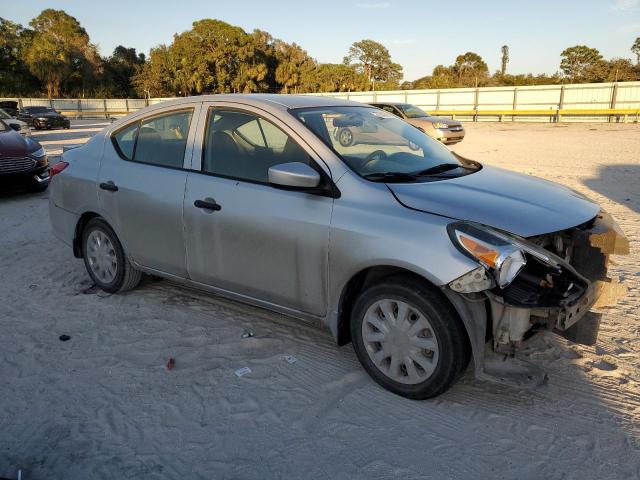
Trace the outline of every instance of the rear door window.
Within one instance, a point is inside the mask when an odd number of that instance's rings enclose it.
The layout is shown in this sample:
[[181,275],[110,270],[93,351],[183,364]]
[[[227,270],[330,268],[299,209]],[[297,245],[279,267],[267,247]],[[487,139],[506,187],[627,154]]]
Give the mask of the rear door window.
[[155,165],[176,168],[182,168],[190,124],[193,112],[192,110],[184,110],[165,114],[142,120],[115,133],[112,138],[120,155],[125,159]]

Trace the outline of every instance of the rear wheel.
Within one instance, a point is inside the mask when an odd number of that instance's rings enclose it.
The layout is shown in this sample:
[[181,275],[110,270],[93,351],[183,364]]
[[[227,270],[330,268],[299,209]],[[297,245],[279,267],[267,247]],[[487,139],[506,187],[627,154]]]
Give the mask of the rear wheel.
[[349,128],[344,128],[339,131],[338,136],[338,140],[340,144],[344,147],[348,147],[352,145],[354,140],[353,133]]
[[103,290],[111,293],[127,291],[137,286],[142,278],[142,273],[134,268],[127,258],[120,242],[111,227],[101,218],[93,218],[87,224],[82,233],[82,253],[86,268],[94,283]]
[[353,308],[350,327],[353,346],[362,365],[375,381],[390,391],[412,399],[423,399],[436,396],[447,390],[467,366],[470,358],[469,346],[463,326],[456,312],[437,290],[416,279],[405,276],[394,276],[368,288],[359,296]]

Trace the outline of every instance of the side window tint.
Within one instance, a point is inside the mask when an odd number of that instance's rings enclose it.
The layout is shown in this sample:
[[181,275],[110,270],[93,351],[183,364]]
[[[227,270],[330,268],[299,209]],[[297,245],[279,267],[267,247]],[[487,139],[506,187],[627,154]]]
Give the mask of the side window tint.
[[273,124],[253,114],[235,111],[213,110],[209,115],[203,150],[202,168],[203,172],[244,180],[264,183],[268,183],[268,169],[272,166],[283,163],[296,162],[311,164],[310,156],[289,136]]
[[283,132],[278,128],[274,125],[260,118],[259,122],[264,132],[265,137],[267,141],[267,146],[275,152],[283,152],[287,146],[287,142],[289,141],[297,146],[293,141],[289,139],[288,135]]
[[237,132],[246,140],[250,142],[255,146],[266,147],[264,136],[262,132],[261,127],[257,118],[252,119],[252,120],[237,128]]
[[172,113],[152,118],[141,122],[134,154],[135,161],[170,167],[182,168],[192,112],[192,110]]
[[133,155],[138,129],[138,122],[121,130],[117,133],[113,137],[118,148],[123,156],[131,161],[133,159]]

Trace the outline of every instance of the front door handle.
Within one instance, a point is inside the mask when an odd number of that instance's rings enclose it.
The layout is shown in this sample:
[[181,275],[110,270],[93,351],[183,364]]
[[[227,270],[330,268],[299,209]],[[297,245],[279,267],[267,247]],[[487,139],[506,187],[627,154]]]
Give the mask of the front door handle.
[[103,182],[99,184],[99,187],[104,190],[111,191],[118,191],[118,187],[115,185],[113,181],[109,181],[107,182]]
[[208,199],[210,200],[197,200],[193,203],[195,207],[207,210],[216,211],[220,211],[221,209],[221,205],[217,204],[214,200]]

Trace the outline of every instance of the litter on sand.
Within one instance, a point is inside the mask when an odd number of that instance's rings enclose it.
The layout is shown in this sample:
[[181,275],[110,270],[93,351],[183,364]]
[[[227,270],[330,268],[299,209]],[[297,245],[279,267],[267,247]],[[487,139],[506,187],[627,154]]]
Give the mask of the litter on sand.
[[254,333],[252,331],[246,330],[242,335],[241,337],[244,339],[245,338],[250,338],[254,336]]
[[172,370],[173,369],[175,365],[175,361],[174,358],[169,358],[168,363],[167,361],[166,367],[168,370]]
[[289,355],[285,355],[284,358],[289,364],[293,364],[297,362],[297,358],[293,356]]
[[68,335],[64,334],[59,336],[59,340],[65,342],[69,340],[70,340],[71,337]]
[[247,374],[251,373],[251,369],[248,367],[242,367],[234,372],[236,376],[240,378],[241,377]]

